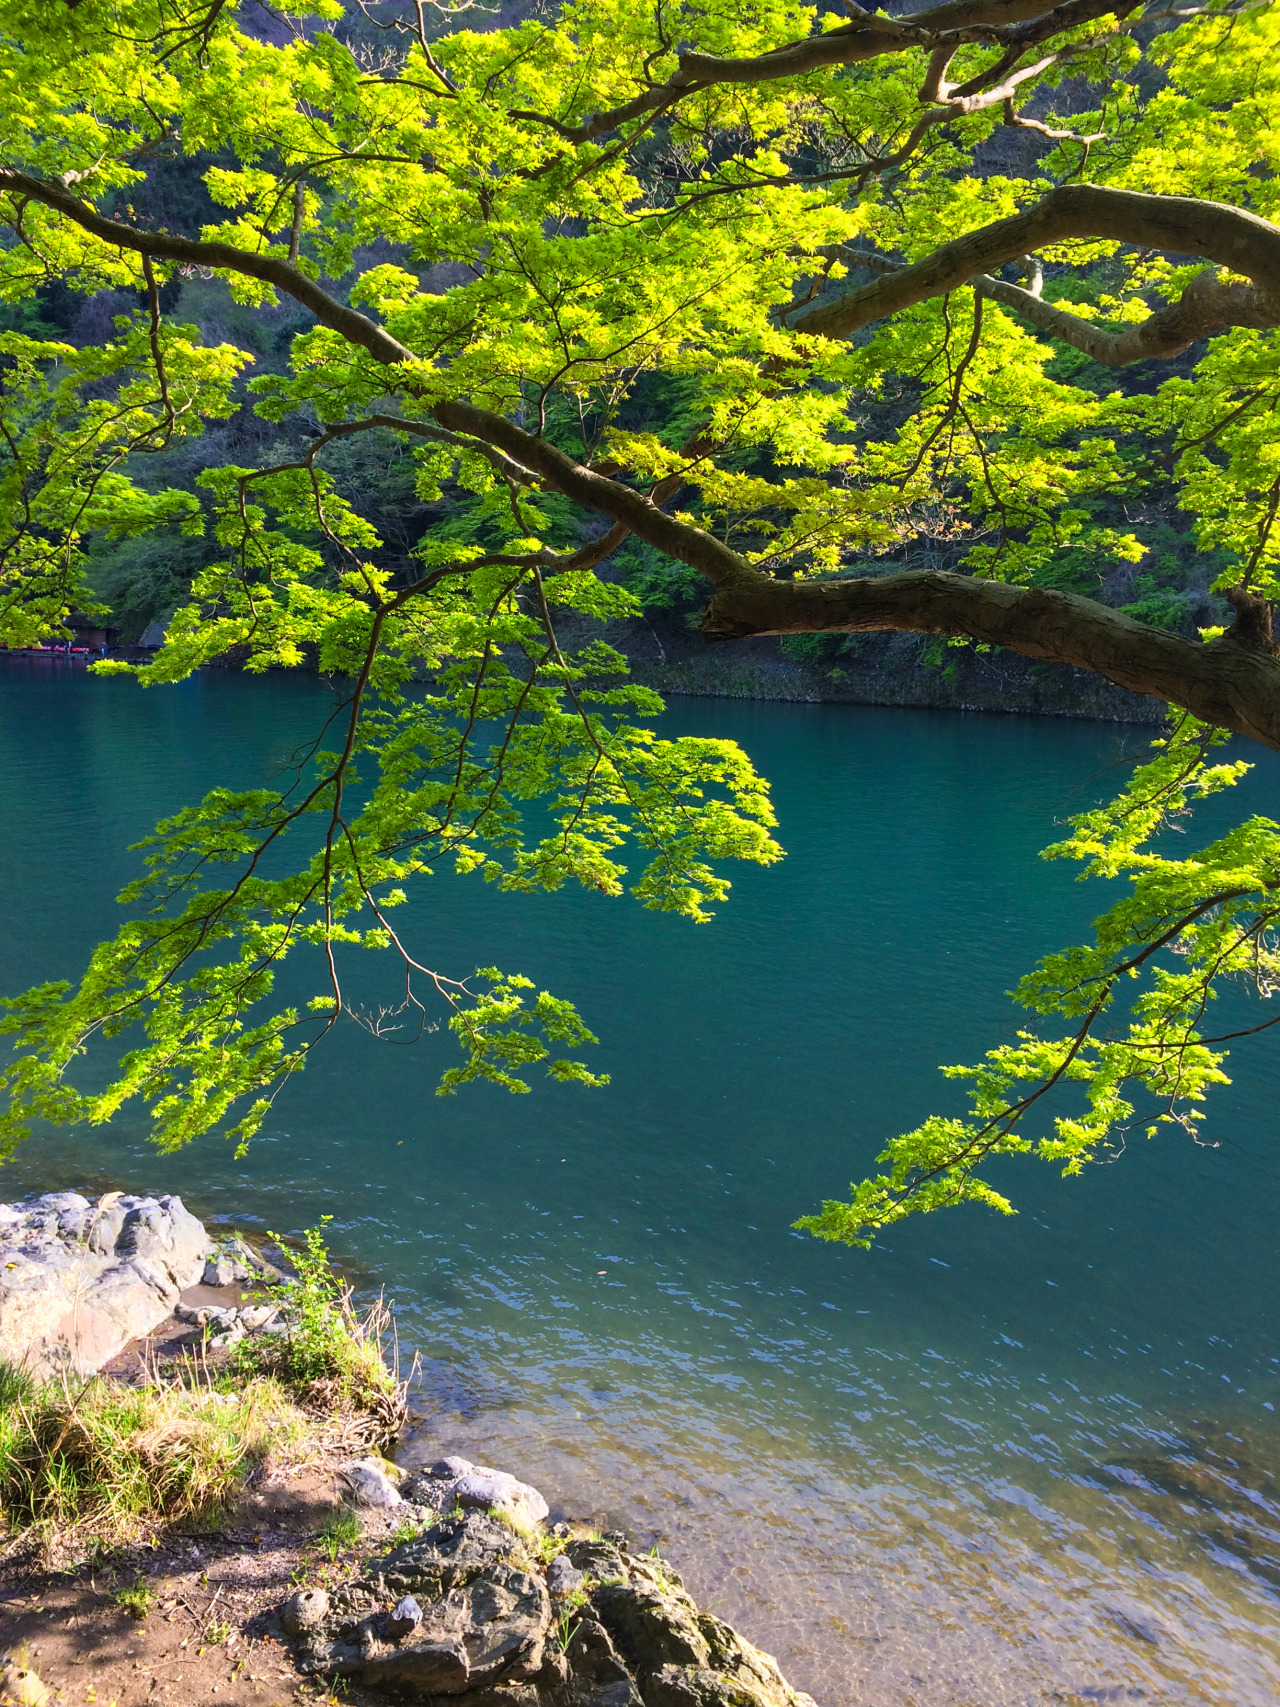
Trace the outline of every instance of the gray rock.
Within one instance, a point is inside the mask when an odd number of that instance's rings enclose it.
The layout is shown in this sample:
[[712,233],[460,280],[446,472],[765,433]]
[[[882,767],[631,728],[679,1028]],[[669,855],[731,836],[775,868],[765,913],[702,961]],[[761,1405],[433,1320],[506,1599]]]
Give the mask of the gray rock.
[[583,1568],[613,1577],[592,1589],[563,1650],[552,1636],[552,1604],[547,1585],[530,1565],[521,1540],[508,1526],[472,1509],[389,1552],[353,1581],[329,1595],[294,1596],[283,1612],[303,1672],[357,1677],[363,1683],[430,1699],[428,1707],[447,1707],[446,1697],[466,1695],[465,1707],[814,1707],[810,1699],[791,1689],[772,1660],[719,1620],[698,1610],[670,1569],[606,1542],[574,1541],[546,1573],[566,1583]]
[[[369,1685],[397,1688],[421,1695],[450,1695],[524,1682],[541,1670],[551,1606],[542,1580],[504,1556],[515,1542],[511,1532],[483,1515],[471,1514],[394,1550],[354,1583],[334,1593],[322,1619],[299,1632],[298,1657],[302,1671],[354,1676]],[[410,1596],[419,1609],[420,1617],[407,1627],[394,1615]],[[401,1597],[388,1620],[385,1603],[392,1593]]]
[[449,1491],[454,1501],[466,1508],[498,1509],[519,1525],[526,1528],[534,1527],[548,1515],[549,1508],[543,1496],[535,1489],[507,1473],[476,1466],[470,1473],[460,1476]]
[[175,1196],[147,1197],[111,1192],[95,1202],[70,1191],[0,1208],[0,1360],[24,1367],[39,1378],[63,1371],[77,1375],[93,1374],[134,1339],[149,1333],[170,1315],[182,1290],[200,1280],[210,1242],[206,1231]]
[[786,1681],[775,1659],[742,1637],[726,1623],[710,1613],[697,1614],[698,1626],[710,1649],[712,1666],[721,1677],[727,1678],[738,1692],[737,1700],[758,1701],[762,1707],[815,1707],[810,1696],[793,1690]]
[[349,1489],[353,1503],[359,1506],[383,1509],[397,1507],[402,1504],[402,1496],[386,1472],[375,1460],[366,1458],[346,1465],[341,1474]]
[[387,1635],[393,1638],[401,1637],[405,1635],[422,1621],[422,1610],[417,1601],[411,1596],[405,1596],[396,1605],[386,1619],[384,1630]]
[[367,1578],[372,1591],[384,1599],[409,1594],[432,1596],[446,1593],[476,1576],[483,1570],[505,1562],[516,1544],[516,1538],[506,1526],[485,1514],[470,1512],[457,1519],[438,1523],[423,1535],[405,1543],[369,1567]]
[[297,1635],[319,1626],[327,1615],[329,1608],[329,1595],[322,1589],[301,1590],[286,1602],[282,1612],[282,1622],[287,1633]]
[[238,1319],[238,1311],[234,1308],[209,1305],[188,1305],[180,1303],[174,1306],[173,1314],[177,1320],[195,1326],[212,1328],[217,1332],[225,1332],[234,1326]]
[[437,1461],[431,1468],[429,1473],[432,1477],[453,1480],[471,1473],[475,1466],[463,1457],[450,1456]]
[[428,1505],[441,1514],[456,1508],[499,1511],[520,1529],[535,1528],[548,1514],[547,1502],[539,1492],[506,1472],[474,1465],[458,1456],[439,1460],[428,1472],[419,1473],[406,1480],[404,1492],[410,1500]]
[[642,1583],[604,1584],[592,1594],[592,1605],[623,1657],[634,1670],[654,1673],[666,1665],[707,1668],[711,1660],[710,1648],[697,1623],[697,1610],[687,1597],[677,1592],[664,1595],[658,1588]]
[[598,1621],[588,1616],[579,1623],[570,1640],[565,1655],[569,1670],[569,1693],[575,1707],[641,1707],[641,1700],[635,1681],[615,1649],[607,1631]]
[[242,1284],[253,1278],[253,1271],[249,1269],[241,1262],[225,1253],[220,1253],[206,1260],[202,1276],[202,1284],[214,1287],[228,1287],[235,1284]]
[[620,1549],[612,1543],[580,1539],[569,1542],[562,1556],[567,1558],[572,1565],[598,1582],[626,1581],[629,1574]]
[[584,1573],[577,1569],[564,1554],[559,1554],[550,1563],[547,1570],[547,1584],[549,1592],[553,1598],[564,1598],[582,1587],[585,1581]]
[[706,1670],[668,1665],[645,1680],[645,1707],[743,1707],[742,1692],[728,1679]]
[[279,1272],[245,1240],[236,1234],[220,1241],[206,1259],[202,1283],[209,1286],[242,1285],[263,1278],[278,1278]]
[[259,1332],[272,1326],[279,1314],[278,1308],[273,1305],[265,1304],[241,1308],[238,1313],[240,1321],[248,1332]]

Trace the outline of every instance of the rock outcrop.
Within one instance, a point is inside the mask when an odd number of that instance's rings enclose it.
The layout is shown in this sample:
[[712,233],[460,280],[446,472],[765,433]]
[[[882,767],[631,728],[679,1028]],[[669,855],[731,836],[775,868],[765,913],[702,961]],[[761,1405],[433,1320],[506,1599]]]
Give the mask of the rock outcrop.
[[443,1520],[371,1564],[362,1576],[329,1593],[318,1589],[300,1591],[284,1605],[282,1619],[303,1673],[341,1677],[454,1707],[813,1707],[812,1699],[790,1688],[775,1663],[720,1620],[699,1610],[666,1562],[633,1556],[624,1546],[592,1538],[522,1534],[488,1512],[472,1509]]
[[177,1196],[149,1197],[110,1192],[94,1203],[75,1192],[51,1193],[22,1204],[0,1205],[0,1360],[44,1378],[62,1371],[81,1376],[93,1374],[132,1340],[150,1332],[171,1313],[183,1289],[200,1282],[212,1243],[202,1223],[189,1213]]

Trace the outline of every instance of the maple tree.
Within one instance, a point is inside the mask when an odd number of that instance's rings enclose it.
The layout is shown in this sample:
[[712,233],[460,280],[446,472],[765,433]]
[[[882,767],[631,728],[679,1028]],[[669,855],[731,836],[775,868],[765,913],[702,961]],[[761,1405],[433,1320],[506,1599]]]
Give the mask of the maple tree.
[[[30,644],[92,604],[87,542],[172,528],[215,542],[153,663],[98,665],[169,683],[234,649],[250,671],[311,661],[346,684],[340,708],[287,788],[213,794],[158,827],[128,922],[74,987],[48,983],[7,1002],[10,1143],[35,1119],[102,1121],[141,1096],[165,1148],[224,1123],[245,1144],[292,1072],[344,1013],[341,955],[356,944],[394,956],[405,1015],[442,1002],[464,1053],[442,1088],[482,1077],[521,1090],[531,1066],[594,1083],[571,1053],[591,1035],[572,1006],[495,968],[466,980],[430,967],[395,928],[405,884],[445,860],[514,889],[623,888],[631,846],[646,862],[632,888],[643,904],[700,919],[728,890],[720,861],[777,859],[767,787],[734,743],[656,735],[657,701],[601,638],[568,649],[562,627],[637,609],[609,561],[636,543],[704,577],[706,636],[909,630],[1075,665],[1170,704],[1174,729],[1113,804],[1082,816],[1058,849],[1132,885],[1085,947],[1048,958],[1017,992],[1035,1014],[1069,1021],[1061,1037],[1030,1031],[971,1071],[973,1116],[934,1119],[889,1146],[887,1172],[804,1224],[855,1243],[898,1215],[973,1198],[1008,1208],[976,1170],[990,1153],[1031,1147],[1075,1169],[1135,1119],[1191,1123],[1225,1056],[1203,1017],[1224,979],[1270,994],[1280,837],[1260,818],[1176,861],[1152,846],[1162,826],[1241,771],[1210,761],[1223,730],[1280,748],[1280,666],[1270,626],[1280,539],[1280,229],[1276,225],[1280,15],[1271,0],[1172,7],[1099,0],[957,0],[901,16],[763,0],[750,6],[581,1],[503,29],[472,7],[285,0],[271,10],[228,0],[0,0],[0,299],[17,305],[50,286],[138,293],[107,339],[79,346],[13,328],[0,334],[0,639]],[[1235,619],[1194,639],[1063,588],[1068,554],[1119,564],[1144,555],[1119,500],[1157,486],[1175,491]],[[375,431],[411,446],[421,498],[449,501],[448,520],[396,554],[325,468],[330,446]],[[310,317],[275,374],[164,311],[165,287],[198,269],[248,306],[290,299]],[[260,418],[311,433],[288,462],[206,468],[194,489],[151,478],[148,458],[234,414],[247,394]],[[158,159],[196,161],[220,216],[195,234],[145,226],[129,199]],[[276,968],[304,946],[318,954],[323,987],[307,1009],[271,1006]],[[78,1090],[71,1071],[91,1037],[134,1035],[107,1088]],[[1079,1080],[1087,1107],[1033,1132],[1047,1091]],[[956,568],[901,568],[904,549],[921,535],[948,542]],[[1128,1030],[1107,1031],[1116,996],[1134,989]]]

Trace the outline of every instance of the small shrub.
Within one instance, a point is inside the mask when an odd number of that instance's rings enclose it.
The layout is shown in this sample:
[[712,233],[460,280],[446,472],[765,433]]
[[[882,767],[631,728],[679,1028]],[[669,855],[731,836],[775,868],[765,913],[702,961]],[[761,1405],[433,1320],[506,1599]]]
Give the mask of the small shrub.
[[1187,621],[1189,608],[1187,595],[1166,587],[1147,591],[1140,581],[1138,590],[1143,594],[1138,600],[1120,607],[1123,613],[1152,627],[1172,631],[1179,631]]
[[347,1445],[382,1445],[398,1436],[406,1418],[405,1386],[382,1350],[390,1324],[389,1313],[379,1299],[361,1318],[354,1308],[351,1291],[332,1270],[323,1231],[331,1217],[324,1217],[319,1225],[304,1231],[302,1249],[293,1253],[296,1277],[272,1284],[269,1295],[280,1305],[286,1331],[245,1340],[236,1349],[235,1370],[238,1376],[270,1375],[310,1409],[331,1413],[363,1416],[366,1425],[347,1429]]
[[787,634],[781,637],[780,645],[783,655],[794,662],[812,665],[817,665],[832,658],[840,652],[846,638],[842,632],[823,632],[810,634]]

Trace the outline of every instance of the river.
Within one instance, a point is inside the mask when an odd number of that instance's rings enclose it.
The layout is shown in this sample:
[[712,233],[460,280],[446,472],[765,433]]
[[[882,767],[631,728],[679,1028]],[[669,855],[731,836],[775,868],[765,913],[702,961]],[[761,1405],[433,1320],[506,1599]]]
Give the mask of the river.
[[[1068,866],[1034,860],[1063,817],[1109,785],[1108,768],[1146,739],[1136,727],[871,708],[673,701],[666,728],[736,737],[773,782],[787,859],[774,869],[735,871],[732,900],[702,928],[595,895],[501,896],[475,878],[434,877],[412,904],[414,937],[443,971],[496,963],[574,999],[602,1040],[591,1061],[613,1075],[607,1090],[540,1084],[522,1098],[477,1085],[443,1100],[432,1093],[453,1046],[440,1034],[399,1050],[348,1027],[283,1096],[269,1130],[241,1163],[219,1139],[161,1158],[132,1112],[104,1133],[40,1134],[0,1172],[2,1195],[90,1184],[179,1191],[197,1214],[288,1234],[329,1214],[332,1252],[364,1285],[384,1284],[423,1373],[407,1462],[457,1450],[533,1481],[560,1511],[659,1542],[699,1596],[766,1648],[825,1707],[1128,1700],[1262,1704],[1280,1697],[1280,1465],[1274,1056],[1264,1042],[1240,1052],[1231,1086],[1214,1095],[1202,1147],[1168,1134],[1070,1182],[1035,1161],[1005,1165],[1017,1218],[969,1209],[904,1227],[868,1253],[821,1246],[788,1226],[867,1168],[885,1137],[958,1100],[935,1066],[975,1058],[1015,1023],[1005,992],[1039,953],[1074,939],[1102,903]],[[147,692],[49,660],[0,660],[4,914],[0,990],[77,972],[92,942],[115,927],[114,894],[137,866],[127,848],[160,816],[216,782],[263,785],[313,727],[328,690],[315,680],[221,674]],[[1262,753],[1230,807],[1275,812],[1278,763]]]

